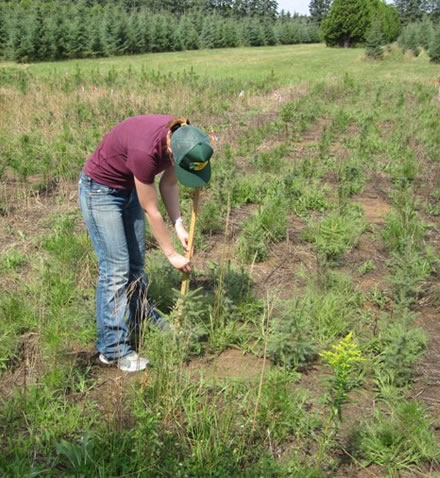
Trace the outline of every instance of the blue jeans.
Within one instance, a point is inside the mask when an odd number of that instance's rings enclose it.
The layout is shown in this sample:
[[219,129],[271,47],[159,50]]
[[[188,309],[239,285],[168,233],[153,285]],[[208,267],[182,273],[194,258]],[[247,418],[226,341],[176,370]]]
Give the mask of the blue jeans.
[[145,245],[145,216],[140,204],[135,190],[125,190],[117,189],[100,184],[82,172],[80,177],[79,186],[80,207],[93,245],[98,256],[99,274],[96,296],[97,350],[110,360],[124,357],[133,351],[132,339],[134,335],[139,333],[139,327],[146,316],[162,328],[167,323],[154,309],[154,305],[148,300],[146,275],[144,269]]

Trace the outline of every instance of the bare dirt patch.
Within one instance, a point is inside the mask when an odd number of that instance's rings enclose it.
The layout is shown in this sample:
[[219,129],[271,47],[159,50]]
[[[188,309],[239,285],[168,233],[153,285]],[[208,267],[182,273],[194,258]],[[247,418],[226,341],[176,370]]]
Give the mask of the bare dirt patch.
[[[415,397],[424,402],[430,410],[431,414],[436,420],[440,420],[440,320],[438,310],[431,308],[422,308],[419,313],[416,324],[424,329],[428,336],[429,343],[427,351],[417,369],[416,376],[416,382],[414,388],[414,393]],[[440,421],[437,428],[440,434]]]
[[304,274],[309,275],[314,273],[316,269],[316,263],[315,256],[308,246],[290,241],[284,241],[272,246],[269,257],[266,261],[256,264],[251,267],[251,277],[255,284],[255,292],[257,296],[264,298],[269,294],[273,295],[280,299],[287,299],[295,296],[304,285]]
[[271,366],[269,362],[249,354],[245,354],[241,351],[236,349],[228,349],[218,355],[198,358],[191,361],[188,365],[187,369],[197,381],[201,376],[205,376],[209,378],[224,379],[247,379],[252,380],[260,376],[263,369],[266,370]]
[[15,183],[3,184],[0,193],[0,202],[5,204],[8,211],[7,214],[0,214],[0,254],[15,247],[25,253],[35,251],[35,240],[50,232],[52,224],[49,219],[52,215],[61,215],[73,211],[79,211],[77,188],[76,182],[60,182],[51,193],[41,193],[32,190],[31,184]]
[[[384,468],[377,465],[373,465],[365,467],[359,463],[357,464],[352,464],[338,469],[338,476],[342,477],[353,478],[384,478],[389,476]],[[347,455],[347,459],[351,459],[351,455]],[[357,467],[362,466],[360,469]]]
[[130,373],[123,372],[116,367],[103,365],[98,358],[98,353],[94,345],[73,349],[66,353],[63,358],[74,368],[81,369],[85,379],[84,390],[71,390],[67,397],[71,401],[77,402],[85,405],[93,403],[101,416],[109,423],[119,430],[130,425],[132,418],[130,408],[126,404],[132,390],[139,385],[143,386],[148,383],[150,371],[148,369],[142,372]]
[[364,212],[365,217],[370,224],[384,225],[386,216],[390,213],[392,209],[391,205],[386,202],[378,197],[357,197],[355,202],[361,206]]
[[17,357],[11,363],[8,369],[0,378],[0,398],[7,399],[18,387],[24,390],[29,386],[34,385],[42,375],[44,369],[42,356],[40,352],[40,338],[39,334],[33,332],[29,332],[20,337],[17,347]]
[[[388,280],[389,272],[386,265],[389,258],[383,242],[373,234],[367,232],[362,235],[356,247],[344,254],[343,261],[344,266],[340,269],[352,276],[354,282],[362,293],[368,294],[375,289],[383,291],[388,291],[390,287]],[[361,271],[363,266],[368,261],[373,261],[373,269],[366,272]],[[368,309],[371,304],[365,304]]]
[[307,146],[312,143],[316,143],[320,138],[325,127],[330,124],[330,119],[326,118],[318,118],[311,127],[304,132],[302,136],[301,146]]
[[114,367],[103,367],[97,364],[93,369],[94,387],[81,399],[95,402],[98,410],[103,417],[110,422],[113,422],[119,430],[130,424],[131,420],[131,416],[129,408],[127,404],[129,393],[136,385],[148,382],[149,371],[134,373],[125,373]]
[[210,262],[221,264],[231,261],[236,253],[236,243],[242,228],[244,222],[258,207],[253,204],[247,204],[231,210],[227,225],[225,227],[226,237],[224,233],[214,234],[208,238],[206,247],[202,250],[195,250],[192,262],[197,270],[205,270]]
[[302,220],[295,216],[288,217],[287,235],[286,240],[272,245],[270,251],[268,258],[263,262],[252,264],[249,269],[251,277],[255,284],[254,290],[256,295],[263,298],[267,298],[268,293],[282,299],[287,299],[295,296],[304,287],[305,277],[316,273],[316,257],[310,245],[301,238],[301,232],[305,226]]

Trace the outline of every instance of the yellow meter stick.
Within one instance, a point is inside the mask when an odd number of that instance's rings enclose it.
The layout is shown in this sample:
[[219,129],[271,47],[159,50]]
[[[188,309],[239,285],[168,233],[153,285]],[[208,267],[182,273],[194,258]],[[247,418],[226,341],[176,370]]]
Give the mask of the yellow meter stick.
[[[198,207],[200,188],[196,188],[193,194],[192,213],[189,234],[188,246],[188,250],[184,256],[189,260],[191,260],[194,250],[194,242],[196,221],[197,219]],[[184,272],[184,275],[181,286],[181,296],[185,295],[188,291],[189,285],[189,274]]]

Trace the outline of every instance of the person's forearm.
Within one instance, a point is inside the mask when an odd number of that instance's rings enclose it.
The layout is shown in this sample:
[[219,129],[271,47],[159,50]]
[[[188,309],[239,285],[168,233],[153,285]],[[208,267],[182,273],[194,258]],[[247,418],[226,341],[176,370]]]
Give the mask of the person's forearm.
[[159,211],[149,213],[145,211],[152,233],[165,255],[169,257],[177,253],[173,245],[167,228]]
[[161,195],[163,201],[169,217],[174,226],[176,219],[180,217],[179,195],[177,183],[175,184],[168,184],[161,182],[159,186]]

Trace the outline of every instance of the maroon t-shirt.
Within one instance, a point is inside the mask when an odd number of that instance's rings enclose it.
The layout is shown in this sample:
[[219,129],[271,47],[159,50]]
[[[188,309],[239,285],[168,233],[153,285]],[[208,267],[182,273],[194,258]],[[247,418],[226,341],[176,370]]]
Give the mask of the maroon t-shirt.
[[175,117],[167,115],[143,115],[128,118],[113,128],[103,139],[98,147],[85,163],[84,172],[90,177],[101,184],[120,189],[134,189],[134,176],[141,182],[147,184],[154,184],[154,177],[172,164],[168,155],[166,144],[166,134],[168,130],[168,123]]

